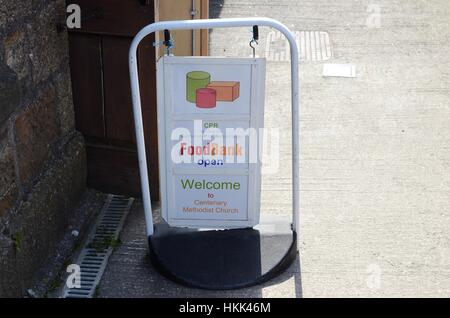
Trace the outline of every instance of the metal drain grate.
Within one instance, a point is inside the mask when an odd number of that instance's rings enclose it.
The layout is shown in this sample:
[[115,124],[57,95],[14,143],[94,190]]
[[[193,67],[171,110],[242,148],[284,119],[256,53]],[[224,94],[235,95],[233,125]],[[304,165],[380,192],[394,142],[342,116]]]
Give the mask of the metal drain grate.
[[63,292],[63,298],[92,298],[100,281],[108,261],[110,255],[117,242],[120,231],[122,229],[124,221],[129,212],[134,199],[115,195],[108,195],[107,199],[98,218],[96,225],[92,230],[88,238],[85,246],[82,250],[78,258],[76,264],[80,266],[81,288],[68,288],[66,285]]

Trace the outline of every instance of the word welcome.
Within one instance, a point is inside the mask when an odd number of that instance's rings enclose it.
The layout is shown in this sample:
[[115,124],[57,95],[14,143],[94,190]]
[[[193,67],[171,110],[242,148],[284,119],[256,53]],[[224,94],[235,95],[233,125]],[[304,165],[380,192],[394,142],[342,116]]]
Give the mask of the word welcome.
[[241,186],[239,182],[235,182],[223,181],[222,182],[216,181],[218,182],[207,181],[203,179],[202,181],[197,181],[194,179],[184,179],[186,180],[181,179],[181,184],[183,188],[183,189],[187,189],[192,190],[192,189],[203,190],[233,190],[237,191],[240,190]]

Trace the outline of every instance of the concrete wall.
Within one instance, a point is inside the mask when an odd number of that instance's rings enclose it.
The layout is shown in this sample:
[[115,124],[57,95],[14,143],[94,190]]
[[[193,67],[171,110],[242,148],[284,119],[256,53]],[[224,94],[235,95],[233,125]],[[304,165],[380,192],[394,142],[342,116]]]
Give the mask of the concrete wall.
[[56,24],[65,21],[65,0],[0,0],[0,296],[20,296],[31,281],[35,272],[55,249],[57,242],[65,231],[74,206],[85,186],[85,155],[83,138],[75,131],[69,67],[67,33],[56,31]]

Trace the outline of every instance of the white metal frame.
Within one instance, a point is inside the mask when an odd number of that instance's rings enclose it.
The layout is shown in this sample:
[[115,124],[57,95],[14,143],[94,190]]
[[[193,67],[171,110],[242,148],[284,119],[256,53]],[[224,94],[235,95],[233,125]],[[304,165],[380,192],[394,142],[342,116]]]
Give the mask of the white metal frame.
[[149,236],[153,235],[153,222],[145,146],[140,94],[138,73],[137,56],[137,49],[142,39],[151,33],[164,30],[190,30],[214,28],[261,26],[266,26],[274,28],[281,32],[287,39],[290,45],[291,63],[291,94],[292,116],[292,154],[293,212],[293,230],[297,232],[299,224],[299,89],[298,66],[298,49],[294,36],[286,26],[280,22],[276,20],[268,18],[229,18],[223,19],[185,20],[156,22],[145,27],[134,37],[129,52],[129,65],[133,108],[140,174],[141,188],[144,207],[147,235]]

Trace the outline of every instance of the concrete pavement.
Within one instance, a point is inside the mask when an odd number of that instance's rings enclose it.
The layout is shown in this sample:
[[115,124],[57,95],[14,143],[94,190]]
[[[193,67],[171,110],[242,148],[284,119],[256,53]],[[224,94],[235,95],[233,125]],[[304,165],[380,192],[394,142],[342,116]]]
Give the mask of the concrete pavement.
[[[134,298],[149,297],[178,297],[182,298],[203,297],[251,297],[255,298],[264,297],[301,297],[301,285],[298,259],[283,275],[260,286],[230,291],[208,291],[181,286],[161,276],[153,267],[148,256],[148,246],[146,238],[142,202],[136,202],[128,217],[121,235],[121,244],[111,256],[98,290],[98,297],[130,297]],[[157,216],[154,221],[157,222]]]
[[[128,297],[211,297],[450,297],[450,20],[450,4],[445,0],[423,1],[392,0],[352,1],[346,0],[282,1],[211,1],[211,16],[216,17],[268,16],[279,20],[303,37],[302,31],[323,32],[329,41],[331,56],[322,53],[327,50],[315,44],[316,54],[309,53],[301,62],[301,210],[300,259],[282,276],[262,286],[229,292],[211,292],[184,288],[161,277],[148,262],[142,207],[138,203],[131,212],[122,234],[122,244],[111,257],[99,289],[99,297],[123,296]],[[286,44],[263,27],[257,55],[265,56],[268,51],[265,126],[280,129],[280,163],[278,173],[264,176],[262,198],[264,213],[290,214],[290,139],[289,62],[282,56]],[[250,30],[213,30],[211,34],[210,56],[250,56]],[[323,78],[322,72],[323,63],[350,63],[356,66],[356,78]],[[324,37],[321,46],[327,45]],[[313,49],[309,38],[309,50]]]

